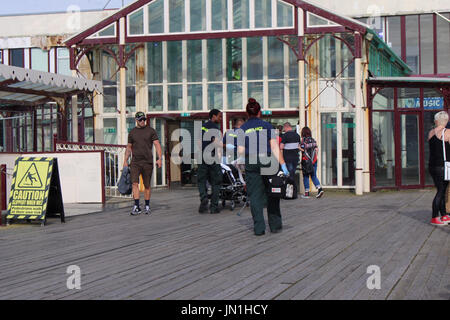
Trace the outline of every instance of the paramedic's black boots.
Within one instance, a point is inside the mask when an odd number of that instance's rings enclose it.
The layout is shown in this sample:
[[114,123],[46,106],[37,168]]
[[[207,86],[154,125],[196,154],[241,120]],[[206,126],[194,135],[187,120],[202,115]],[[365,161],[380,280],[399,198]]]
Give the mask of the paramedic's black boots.
[[208,205],[209,201],[208,198],[206,198],[202,200],[199,208],[199,213],[206,213],[208,210]]

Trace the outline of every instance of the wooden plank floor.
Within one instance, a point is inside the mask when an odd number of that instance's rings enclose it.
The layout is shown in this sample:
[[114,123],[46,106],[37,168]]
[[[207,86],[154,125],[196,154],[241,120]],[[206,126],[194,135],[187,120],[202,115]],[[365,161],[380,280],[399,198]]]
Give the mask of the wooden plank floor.
[[[154,191],[152,198],[153,215],[129,216],[129,208],[107,208],[104,212],[67,218],[67,224],[62,224],[56,219],[50,219],[47,226],[31,225],[15,225],[0,228],[0,299],[215,299],[219,300],[240,299],[256,300],[269,299],[435,299],[450,300],[450,226],[437,228],[429,224],[434,190],[379,192],[358,197],[349,192],[327,191],[322,199],[301,199],[282,202],[283,233],[271,234],[267,227],[266,235],[259,237],[253,236],[250,210],[246,209],[241,216],[227,209],[216,215],[197,213],[199,203],[197,191],[193,189],[180,189],[169,191]],[[69,275],[66,271],[71,264],[81,267],[81,290],[70,290],[65,286]],[[380,266],[381,273],[381,290],[369,290],[366,285],[369,275],[366,268],[372,265]]]

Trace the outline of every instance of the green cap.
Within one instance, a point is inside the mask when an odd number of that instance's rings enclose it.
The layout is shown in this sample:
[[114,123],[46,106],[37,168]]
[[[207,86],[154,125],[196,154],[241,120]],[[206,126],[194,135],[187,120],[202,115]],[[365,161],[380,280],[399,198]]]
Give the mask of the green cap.
[[146,117],[144,113],[142,112],[137,112],[135,115],[135,119],[140,120],[142,120],[142,118],[145,119]]

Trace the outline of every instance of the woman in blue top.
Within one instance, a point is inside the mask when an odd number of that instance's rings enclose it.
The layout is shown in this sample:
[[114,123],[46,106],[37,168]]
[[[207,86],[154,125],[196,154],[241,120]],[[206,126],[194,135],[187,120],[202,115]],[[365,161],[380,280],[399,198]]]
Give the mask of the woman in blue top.
[[[265,225],[263,209],[267,202],[268,221],[271,232],[276,233],[280,232],[282,228],[282,223],[279,198],[268,198],[262,174],[262,169],[267,169],[270,165],[262,159],[276,159],[276,169],[270,174],[277,174],[280,165],[285,175],[289,174],[275,135],[273,126],[269,123],[261,120],[261,108],[258,102],[254,99],[250,98],[246,108],[249,120],[240,127],[240,135],[245,134],[245,139],[238,139],[238,151],[240,155],[245,155],[245,171],[246,175],[245,178],[250,204],[251,211],[254,223],[254,232],[257,236],[265,234]],[[266,140],[260,142],[260,138]]]

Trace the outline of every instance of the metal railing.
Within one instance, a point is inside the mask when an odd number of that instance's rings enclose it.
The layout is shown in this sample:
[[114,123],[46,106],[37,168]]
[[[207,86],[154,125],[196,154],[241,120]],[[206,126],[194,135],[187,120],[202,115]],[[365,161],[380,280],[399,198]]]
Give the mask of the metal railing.
[[131,198],[131,195],[123,195],[119,193],[117,186],[121,173],[126,149],[125,145],[94,144],[90,143],[83,143],[60,141],[55,140],[54,144],[55,148],[55,152],[62,151],[103,151],[104,155],[104,174],[105,196],[110,197]]

